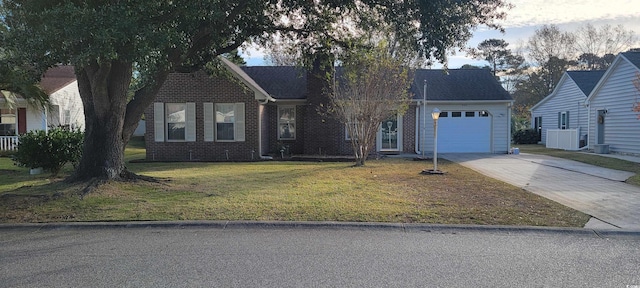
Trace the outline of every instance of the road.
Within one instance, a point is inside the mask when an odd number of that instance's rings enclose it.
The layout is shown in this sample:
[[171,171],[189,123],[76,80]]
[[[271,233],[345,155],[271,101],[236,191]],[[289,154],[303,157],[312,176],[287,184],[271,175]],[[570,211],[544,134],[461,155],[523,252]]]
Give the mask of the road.
[[17,229],[0,229],[0,287],[640,287],[640,270],[640,235],[600,235],[596,233],[528,230],[522,231],[470,229],[426,230],[375,229],[289,228],[237,228],[227,229],[202,227],[171,228]]

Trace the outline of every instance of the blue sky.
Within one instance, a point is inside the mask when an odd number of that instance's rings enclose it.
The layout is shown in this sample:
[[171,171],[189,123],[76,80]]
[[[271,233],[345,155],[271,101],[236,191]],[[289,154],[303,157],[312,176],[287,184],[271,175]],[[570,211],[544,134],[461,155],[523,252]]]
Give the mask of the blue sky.
[[[526,42],[528,38],[534,34],[535,30],[546,24],[556,24],[564,31],[572,31],[586,23],[590,23],[597,27],[606,24],[616,25],[623,24],[626,29],[635,31],[640,39],[640,1],[636,0],[507,0],[516,6],[507,12],[507,19],[500,21],[506,31],[503,35],[497,31],[479,27],[474,33],[473,38],[469,41],[468,46],[474,47],[483,40],[494,38],[503,39],[510,43],[513,48],[520,41]],[[249,47],[243,56],[250,66],[264,65],[264,53],[257,47]],[[449,56],[449,68],[457,68],[465,64],[484,65],[485,63],[468,58],[464,52]],[[438,68],[443,65],[438,64],[433,67]]]

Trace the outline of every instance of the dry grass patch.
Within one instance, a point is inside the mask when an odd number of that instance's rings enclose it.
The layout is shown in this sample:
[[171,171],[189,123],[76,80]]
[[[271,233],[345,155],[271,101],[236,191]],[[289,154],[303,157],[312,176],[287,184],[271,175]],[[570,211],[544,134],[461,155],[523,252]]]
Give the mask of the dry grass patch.
[[[10,187],[0,189],[0,222],[10,222],[157,220],[273,220],[296,221],[353,221],[466,224],[525,225],[583,227],[589,216],[513,186],[484,176],[472,170],[443,160],[439,166],[447,175],[419,175],[421,170],[430,166],[428,162],[412,161],[404,159],[385,159],[367,162],[365,167],[351,167],[351,163],[267,162],[245,163],[130,163],[128,168],[141,174],[164,179],[161,183],[107,183],[82,199],[77,193],[82,188],[57,183],[14,189]],[[38,199],[27,197],[31,193],[47,195]]]

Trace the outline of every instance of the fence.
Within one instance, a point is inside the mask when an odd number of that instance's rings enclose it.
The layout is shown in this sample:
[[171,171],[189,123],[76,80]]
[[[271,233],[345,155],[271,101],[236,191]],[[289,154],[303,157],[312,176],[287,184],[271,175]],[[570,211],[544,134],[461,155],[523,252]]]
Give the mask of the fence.
[[18,137],[19,136],[0,136],[0,151],[13,151],[17,149]]
[[579,142],[580,128],[576,129],[567,129],[563,130],[559,129],[547,129],[546,140],[546,147],[551,148],[569,150],[579,150]]

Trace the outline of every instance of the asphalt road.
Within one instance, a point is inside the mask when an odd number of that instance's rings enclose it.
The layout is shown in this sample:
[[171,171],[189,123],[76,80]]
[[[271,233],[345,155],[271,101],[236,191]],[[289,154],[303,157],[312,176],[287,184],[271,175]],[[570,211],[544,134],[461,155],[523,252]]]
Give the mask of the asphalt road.
[[640,239],[638,235],[600,235],[583,231],[579,233],[529,230],[521,231],[471,229],[432,230],[300,228],[239,228],[225,229],[205,227],[167,228],[56,229],[0,229],[0,287],[624,287],[640,287],[640,270]]

